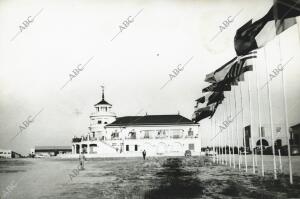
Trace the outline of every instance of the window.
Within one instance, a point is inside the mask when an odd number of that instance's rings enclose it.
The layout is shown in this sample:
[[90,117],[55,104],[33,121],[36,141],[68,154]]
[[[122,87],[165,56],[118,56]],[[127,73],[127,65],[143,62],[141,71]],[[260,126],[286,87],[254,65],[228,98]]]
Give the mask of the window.
[[183,134],[183,130],[181,129],[175,129],[171,130],[172,134],[171,132],[171,136],[173,139],[177,139],[182,138]]
[[101,124],[103,122],[100,120],[99,119],[98,124]]
[[144,137],[145,139],[149,139],[150,138],[150,134],[149,131],[145,131]]
[[126,145],[126,151],[129,151],[129,145]]
[[113,134],[112,132],[111,138],[114,139],[118,139],[119,138],[119,134],[116,130]]
[[104,124],[107,124],[107,122],[104,122]]
[[261,136],[264,137],[265,137],[265,131],[264,127],[261,127]]
[[194,150],[194,144],[189,144],[188,146],[189,150]]
[[279,134],[280,134],[281,130],[281,127],[276,127],[276,133]]
[[188,135],[190,137],[192,137],[193,136],[193,132],[191,128],[189,128]]
[[166,130],[159,130],[158,129],[156,138],[166,138],[167,137],[166,134]]
[[135,145],[135,151],[138,151],[138,145]]
[[136,139],[136,132],[135,131],[131,131],[130,133],[129,131],[129,139]]

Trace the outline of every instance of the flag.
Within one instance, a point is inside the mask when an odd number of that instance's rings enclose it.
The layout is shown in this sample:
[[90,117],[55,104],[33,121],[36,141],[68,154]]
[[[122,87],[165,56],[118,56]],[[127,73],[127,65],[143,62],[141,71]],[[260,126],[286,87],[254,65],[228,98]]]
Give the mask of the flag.
[[207,87],[206,87],[203,89],[202,90],[203,93],[208,92],[215,92],[230,91],[231,89],[231,85],[227,83],[221,82],[216,83],[212,84]]
[[246,60],[242,60],[241,62],[236,64],[232,66],[228,73],[226,75],[224,79],[220,82],[212,84],[207,87],[206,87],[203,89],[202,90],[203,93],[211,91],[218,92],[226,91],[230,91],[232,85],[237,85],[238,81],[243,81],[244,79],[244,78],[243,74],[248,71],[252,71],[253,70],[253,66],[251,65],[245,65],[244,67],[245,61]]
[[198,108],[199,103],[203,104],[206,103],[206,105],[209,105],[214,103],[220,100],[223,100],[224,99],[224,95],[223,92],[212,92],[214,93],[209,93],[203,96],[196,100],[195,100],[197,103],[195,107],[196,108]]
[[200,99],[194,100],[196,101],[196,105],[195,108],[198,108],[199,103],[203,103],[202,104],[208,101],[208,99],[211,94],[206,94],[206,95],[199,98]]
[[211,94],[208,99],[207,106],[214,103],[221,101],[223,101],[224,97],[225,99],[224,92],[215,92]]
[[192,119],[192,121],[196,123],[203,119],[204,119],[212,115],[213,113],[212,107],[211,106],[207,106],[207,107],[197,109],[194,113]]
[[[274,4],[274,8],[273,12],[275,20],[276,31],[276,35],[277,35],[283,32],[283,31],[296,24],[296,19],[295,17],[289,18],[282,17],[286,14],[282,13],[281,14],[282,10],[288,10],[288,14],[297,16],[297,13],[295,13],[300,11],[300,7],[296,1],[285,1],[279,0],[281,1],[275,0]],[[295,8],[293,9],[289,9],[291,8]],[[295,9],[296,9],[296,11],[294,10]]]
[[225,64],[213,72],[206,75],[205,81],[208,82],[212,83],[216,83],[221,81],[224,80],[224,79],[230,70],[238,64],[239,60],[241,61],[245,61],[249,59],[256,58],[256,51],[254,51],[247,54],[247,55],[235,57]]
[[225,76],[232,66],[232,65],[236,63],[236,61],[237,57],[234,57],[234,58],[230,60],[230,61],[226,63],[215,71],[206,75],[205,81],[207,82],[214,83],[218,82],[224,79]]
[[238,61],[235,65],[234,64],[226,75],[224,79],[225,82],[231,82],[236,79],[240,77],[240,75],[248,71],[252,71],[253,70],[253,66],[251,65],[245,65],[246,60],[244,59],[240,61]]
[[255,49],[262,47],[269,41],[273,39],[276,35],[276,29],[278,34],[279,32],[275,26],[275,20],[284,20],[293,17],[300,16],[300,1],[292,0],[277,0],[267,13],[260,19],[256,21],[252,19],[250,20],[237,30],[234,39],[234,44],[235,50],[237,55],[243,55]]

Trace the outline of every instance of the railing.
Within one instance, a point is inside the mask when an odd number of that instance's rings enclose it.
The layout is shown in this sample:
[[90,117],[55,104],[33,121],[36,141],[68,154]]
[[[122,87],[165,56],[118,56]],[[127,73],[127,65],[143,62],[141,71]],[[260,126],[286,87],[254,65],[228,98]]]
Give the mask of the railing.
[[183,135],[171,135],[170,138],[177,139],[183,138]]
[[156,139],[165,139],[169,137],[167,135],[163,135],[161,136],[155,136]]
[[136,136],[129,136],[131,137],[127,137],[124,139],[137,139]]

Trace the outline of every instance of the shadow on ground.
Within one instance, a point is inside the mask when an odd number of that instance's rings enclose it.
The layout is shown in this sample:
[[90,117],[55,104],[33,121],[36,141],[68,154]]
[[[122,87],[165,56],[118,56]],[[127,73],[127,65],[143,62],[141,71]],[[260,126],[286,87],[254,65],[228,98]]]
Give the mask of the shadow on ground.
[[201,182],[197,177],[193,171],[187,171],[183,169],[182,159],[176,158],[170,158],[162,165],[163,169],[155,174],[160,178],[158,187],[145,192],[144,197],[148,199],[173,198],[190,198],[201,197],[204,188],[201,184]]

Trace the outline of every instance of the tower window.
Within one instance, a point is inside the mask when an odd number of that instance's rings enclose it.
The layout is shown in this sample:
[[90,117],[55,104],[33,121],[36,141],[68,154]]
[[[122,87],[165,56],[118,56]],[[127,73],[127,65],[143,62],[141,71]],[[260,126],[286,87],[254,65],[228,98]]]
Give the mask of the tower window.
[[135,145],[135,151],[138,151],[138,145]]
[[126,151],[129,151],[129,145],[126,145]]
[[107,122],[104,122],[104,124],[107,124]]
[[101,124],[103,122],[100,120],[99,119],[98,124]]
[[194,150],[195,147],[193,143],[192,143],[188,145],[189,150]]

